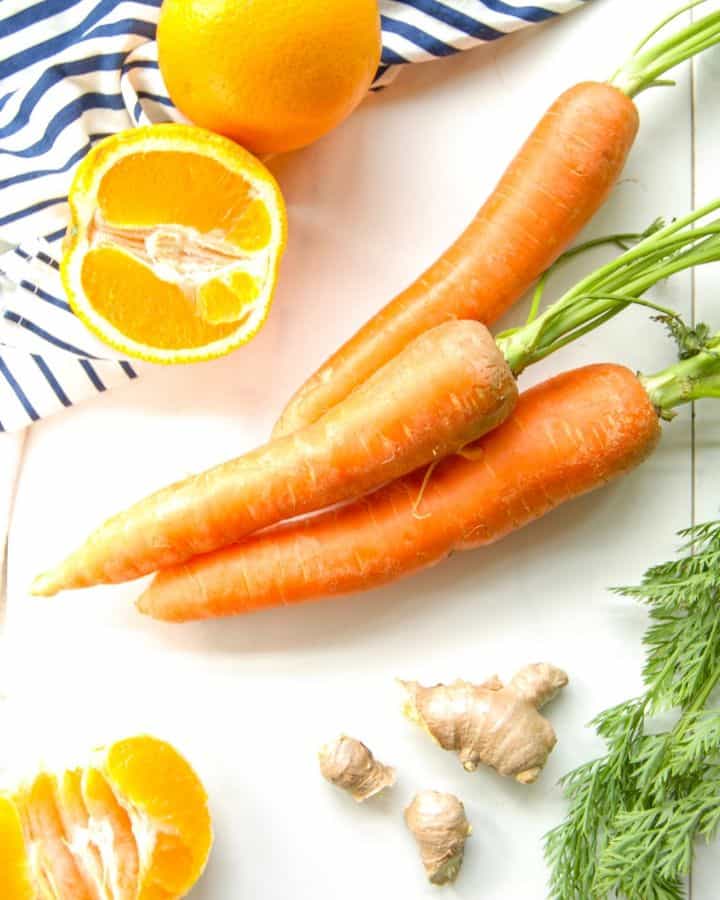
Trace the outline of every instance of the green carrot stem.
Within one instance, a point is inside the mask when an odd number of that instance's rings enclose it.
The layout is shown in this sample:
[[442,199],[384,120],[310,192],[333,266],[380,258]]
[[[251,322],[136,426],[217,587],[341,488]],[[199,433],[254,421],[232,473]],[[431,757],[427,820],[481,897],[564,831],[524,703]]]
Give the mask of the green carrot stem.
[[[566,333],[568,329],[576,327],[590,321],[597,315],[602,315],[609,309],[618,313],[632,303],[639,302],[642,294],[658,282],[686,269],[720,260],[720,236],[713,243],[712,247],[702,246],[683,253],[663,265],[655,266],[626,283],[624,287],[625,298],[616,293],[583,295],[576,299],[589,301],[569,304],[567,308],[559,308],[556,314],[548,317],[549,323],[544,336],[545,342],[552,341]],[[641,305],[652,305],[646,302]],[[552,312],[552,306],[547,312]]]
[[702,4],[706,0],[689,0],[685,5],[675,10],[657,24],[639,43],[632,51],[632,55],[636,56],[650,43],[652,39],[664,29],[669,24],[684,13]]
[[602,309],[589,321],[585,322],[583,316],[577,326],[544,345],[542,349],[536,351],[533,357],[534,362],[546,357],[597,328],[605,322],[615,317],[619,312],[630,304],[643,306],[661,313],[665,319],[672,318],[682,322],[681,318],[675,311],[636,296],[610,295],[594,295],[587,298],[608,301],[612,304],[609,309],[605,309],[607,303],[602,303]]
[[660,417],[667,419],[672,418],[677,407],[699,399],[720,397],[720,352],[715,352],[714,347],[720,348],[720,332],[708,343],[709,349],[698,353],[688,359],[682,360],[659,372],[652,375],[641,375],[640,379]]
[[628,60],[618,69],[609,82],[631,98],[649,88],[669,83],[661,77],[676,66],[720,42],[720,12],[711,13],[695,22],[691,23],[663,40],[653,43],[653,39],[666,27],[681,15],[699,5],[706,0],[693,0],[677,10],[658,24],[635,49]]
[[720,260],[720,219],[698,224],[700,220],[720,207],[720,200],[717,200],[658,230],[651,230],[638,244],[583,279],[557,301],[522,327],[509,330],[497,336],[497,342],[513,372],[518,375],[529,365],[540,360],[607,321],[631,304],[638,303],[657,309],[672,318],[680,319],[675,313],[641,298],[646,291],[658,282],[686,269]]
[[630,249],[628,245],[641,240],[658,230],[662,227],[662,220],[656,220],[646,231],[639,233],[620,233],[592,239],[576,245],[563,253],[539,278],[532,297],[531,306],[526,323],[532,322],[537,316],[549,277],[561,266],[575,257],[590,250],[603,246],[615,246],[624,251]]
[[[669,242],[663,243],[673,236],[683,231],[690,225],[720,209],[720,199],[717,199],[672,222],[650,237],[653,249],[657,249],[661,246],[669,246]],[[593,289],[595,280],[606,278],[610,274],[624,267],[629,263],[639,259],[648,259],[648,240],[646,240],[579,282],[574,289],[579,294]],[[720,226],[720,221],[712,223],[716,227]],[[679,239],[684,243],[684,238]]]
[[535,353],[533,357],[533,362],[537,362],[578,339],[613,318],[617,313],[615,309],[611,309],[597,316],[590,322],[583,325],[579,325],[572,330],[551,342]]

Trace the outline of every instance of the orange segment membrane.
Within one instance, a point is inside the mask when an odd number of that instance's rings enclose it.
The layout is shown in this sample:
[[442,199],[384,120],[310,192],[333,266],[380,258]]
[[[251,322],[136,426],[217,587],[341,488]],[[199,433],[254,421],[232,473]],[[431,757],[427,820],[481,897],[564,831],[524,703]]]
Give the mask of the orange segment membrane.
[[68,839],[55,801],[55,779],[51,775],[41,774],[19,798],[24,821],[26,842],[34,848],[34,864],[40,878],[50,885],[53,895],[59,897],[71,897],[77,900],[98,900],[99,895],[86,881],[68,844]]
[[[106,765],[108,777],[119,794],[138,807],[159,828],[149,871],[148,888],[156,886],[174,894],[184,894],[198,877],[209,852],[212,834],[206,796],[202,785],[188,763],[177,755],[169,745],[158,742],[151,748],[143,744],[141,739],[135,738],[116,743],[109,749]],[[143,898],[160,898],[163,894],[143,893]]]
[[138,849],[130,818],[127,812],[120,804],[102,773],[94,768],[87,768],[82,779],[82,793],[90,818],[91,824],[104,822],[109,828],[112,838],[112,847],[108,849],[107,858],[104,857],[106,875],[110,872],[116,900],[135,900],[138,894],[140,865]]
[[91,837],[89,814],[82,793],[82,769],[74,769],[63,773],[57,783],[57,804],[66,835],[70,838],[76,857],[81,853],[82,859],[79,863],[86,874],[86,880],[96,885],[108,885],[100,849]]
[[94,309],[122,333],[136,341],[163,349],[183,349],[203,346],[228,336],[238,327],[236,323],[213,325],[203,320],[198,314],[194,296],[188,296],[178,284],[162,280],[147,266],[123,251],[110,247],[101,247],[88,252],[83,261],[81,276],[83,289]]

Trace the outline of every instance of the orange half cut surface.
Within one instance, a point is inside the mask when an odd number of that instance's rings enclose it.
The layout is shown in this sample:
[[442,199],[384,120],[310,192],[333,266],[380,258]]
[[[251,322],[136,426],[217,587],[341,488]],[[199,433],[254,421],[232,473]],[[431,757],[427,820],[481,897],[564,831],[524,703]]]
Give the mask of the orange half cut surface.
[[195,126],[164,124],[132,129],[105,138],[90,151],[79,166],[69,194],[71,216],[61,266],[62,278],[72,309],[98,337],[123,353],[157,363],[193,362],[220,356],[247,342],[258,332],[268,314],[286,241],[286,212],[279,186],[262,163],[234,142]]
[[13,792],[0,795],[0,896],[6,900],[179,900],[191,890],[203,871],[212,845],[211,822],[204,787],[188,763],[172,746],[151,736],[139,736],[115,743],[95,752],[91,764],[57,774],[42,771]]

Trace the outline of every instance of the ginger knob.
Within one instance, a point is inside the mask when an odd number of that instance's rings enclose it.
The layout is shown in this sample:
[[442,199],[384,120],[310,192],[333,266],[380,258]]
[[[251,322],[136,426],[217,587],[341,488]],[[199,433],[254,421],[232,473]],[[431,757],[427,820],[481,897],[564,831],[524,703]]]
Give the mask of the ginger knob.
[[556,742],[555,732],[548,720],[538,710],[569,682],[565,672],[547,663],[538,663],[523,667],[506,686],[495,676],[478,685],[459,680],[451,684],[424,687],[415,682],[401,682],[407,693],[404,711],[408,718],[422,726],[442,748],[457,753],[464,768],[472,772],[481,764],[490,766],[503,776],[511,776],[521,783],[530,783],[536,780]]
[[414,836],[420,849],[421,858],[430,882],[437,885],[443,885],[454,881],[457,877],[463,861],[465,841],[471,833],[472,829],[467,819],[462,802],[455,795],[428,790],[418,793],[405,811],[405,819],[407,826]]
[[361,802],[395,784],[396,774],[393,768],[384,765],[375,759],[368,747],[358,740],[343,735],[334,741],[322,747],[318,754],[321,772],[324,778],[333,784],[349,792],[356,801]]

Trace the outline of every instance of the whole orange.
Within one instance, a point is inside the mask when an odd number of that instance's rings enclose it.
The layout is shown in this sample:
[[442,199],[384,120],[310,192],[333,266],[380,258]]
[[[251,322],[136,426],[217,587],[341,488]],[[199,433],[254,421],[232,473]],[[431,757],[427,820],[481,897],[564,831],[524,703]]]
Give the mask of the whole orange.
[[371,84],[380,59],[381,45],[380,19],[377,0],[163,0],[158,27],[159,62],[170,96],[176,105],[192,122],[232,138],[255,153],[281,153],[309,144],[339,124],[361,101]]

